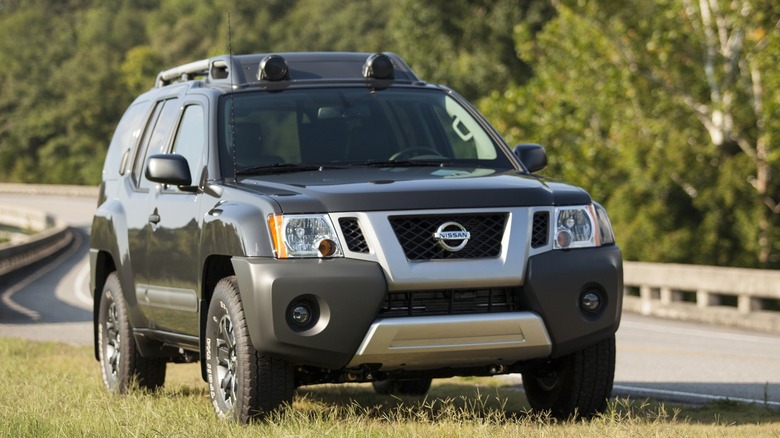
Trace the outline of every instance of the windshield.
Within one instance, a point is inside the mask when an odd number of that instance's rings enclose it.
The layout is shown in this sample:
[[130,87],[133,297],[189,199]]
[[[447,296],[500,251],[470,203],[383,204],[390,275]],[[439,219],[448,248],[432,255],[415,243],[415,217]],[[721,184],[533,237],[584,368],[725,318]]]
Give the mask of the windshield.
[[385,164],[409,165],[413,164],[511,169],[512,164],[479,123],[452,97],[441,91],[390,89],[378,91],[361,88],[328,88],[322,89],[288,90],[273,93],[269,92],[238,93],[222,99],[220,134],[223,174],[232,176],[234,159],[236,169],[243,173],[266,167],[291,169],[295,165],[334,167]]

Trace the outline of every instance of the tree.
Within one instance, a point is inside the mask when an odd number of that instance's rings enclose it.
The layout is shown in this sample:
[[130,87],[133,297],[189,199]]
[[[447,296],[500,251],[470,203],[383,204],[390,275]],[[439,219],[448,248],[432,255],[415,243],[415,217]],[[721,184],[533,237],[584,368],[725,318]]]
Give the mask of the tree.
[[0,94],[0,167],[7,180],[23,182],[97,184],[100,178],[101,162],[114,125],[133,96],[121,85],[118,70],[123,54],[140,39],[135,25],[142,20],[143,10],[137,8],[138,2],[61,2],[40,0],[0,13],[0,61],[4,63],[0,78],[4,85]]
[[553,156],[549,172],[592,188],[594,196],[607,202],[628,258],[634,259],[767,267],[780,266],[778,240],[777,181],[771,178],[777,169],[777,151],[770,150],[771,139],[779,135],[767,103],[777,101],[777,91],[763,84],[778,81],[775,66],[778,52],[778,6],[756,1],[723,2],[703,0],[698,3],[657,0],[645,2],[555,2],[557,15],[536,39],[529,39],[521,26],[517,30],[518,51],[533,54],[535,76],[528,86],[493,96],[482,105],[514,139],[524,138],[548,143]]
[[389,23],[392,51],[398,51],[422,79],[435,83],[446,84],[470,99],[481,97],[493,90],[502,90],[513,84],[523,84],[530,76],[531,72],[527,64],[516,53],[513,40],[513,27],[519,23],[528,23],[528,28],[535,31],[551,16],[552,10],[546,1],[520,0],[438,0],[423,2],[412,0],[403,0],[393,10]]

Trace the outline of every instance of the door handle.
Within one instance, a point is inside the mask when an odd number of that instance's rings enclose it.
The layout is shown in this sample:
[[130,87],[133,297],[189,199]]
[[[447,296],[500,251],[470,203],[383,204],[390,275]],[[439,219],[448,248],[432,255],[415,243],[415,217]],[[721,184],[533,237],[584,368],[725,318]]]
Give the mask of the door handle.
[[150,223],[155,224],[159,223],[161,219],[159,215],[155,213],[150,215],[148,220],[149,220]]

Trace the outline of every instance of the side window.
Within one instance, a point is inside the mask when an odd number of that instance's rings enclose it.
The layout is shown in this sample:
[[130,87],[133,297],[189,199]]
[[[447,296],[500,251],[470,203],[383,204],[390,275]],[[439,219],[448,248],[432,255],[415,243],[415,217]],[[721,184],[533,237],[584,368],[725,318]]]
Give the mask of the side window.
[[138,189],[147,190],[151,187],[152,183],[145,178],[144,173],[146,166],[146,160],[147,156],[155,154],[163,153],[166,146],[165,142],[178,112],[178,99],[169,99],[169,100],[158,102],[154,112],[150,118],[145,130],[143,139],[136,154],[133,169],[133,177]]
[[193,184],[197,184],[201,174],[203,153],[206,143],[205,122],[204,111],[202,107],[198,105],[191,105],[186,107],[178,127],[173,146],[172,152],[181,155],[186,158],[190,168],[190,173],[193,180]]
[[119,123],[112,138],[104,168],[104,177],[107,177],[117,171],[120,175],[124,174],[126,167],[126,162],[131,151],[137,145],[142,129],[144,118],[149,108],[149,103],[138,103],[128,108]]
[[146,155],[146,151],[149,143],[149,139],[153,131],[163,105],[163,102],[158,102],[155,106],[153,111],[148,120],[144,131],[142,139],[138,146],[136,151],[132,169],[132,174],[133,180],[136,186],[139,186],[143,176],[141,172]]

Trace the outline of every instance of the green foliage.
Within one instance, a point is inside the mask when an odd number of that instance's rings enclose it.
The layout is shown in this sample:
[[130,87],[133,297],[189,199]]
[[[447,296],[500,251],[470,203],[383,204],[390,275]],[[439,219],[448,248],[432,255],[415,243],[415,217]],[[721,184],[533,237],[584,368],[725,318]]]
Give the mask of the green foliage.
[[421,2],[414,0],[404,0],[394,9],[389,26],[394,50],[401,54],[421,77],[432,82],[448,85],[470,99],[475,99],[492,90],[502,90],[511,84],[524,83],[530,75],[529,66],[517,56],[512,38],[514,26],[522,22],[533,32],[553,13],[547,2],[522,0],[481,1],[477,0],[440,0]]
[[150,78],[155,76],[161,69],[162,62],[158,53],[151,47],[147,45],[143,45],[134,47],[127,52],[123,61],[120,66],[121,78],[123,84],[131,95],[138,95],[151,88]]
[[556,15],[535,37],[522,26],[516,27],[515,38],[519,53],[528,54],[535,74],[526,86],[495,92],[481,102],[481,109],[512,142],[538,142],[547,145],[551,158],[546,174],[588,188],[594,197],[607,206],[626,258],[634,260],[780,268],[778,237],[780,189],[778,151],[771,143],[780,133],[775,116],[778,112],[777,64],[780,9],[765,2],[688,2],[673,0],[657,0],[645,2],[556,1]]
[[548,148],[551,163],[543,174],[582,186],[608,208],[626,259],[774,268],[780,268],[780,116],[780,3],[773,0],[650,0],[641,2],[622,0],[464,0],[400,1],[278,0],[257,1],[106,0],[0,0],[0,179],[7,181],[84,184],[99,183],[101,164],[115,124],[135,95],[153,86],[156,74],[165,68],[218,54],[318,50],[345,51],[393,51],[399,53],[424,80],[446,84],[475,101],[509,142],[540,142]]
[[131,98],[127,90],[119,83],[117,71],[122,55],[137,40],[135,29],[126,25],[138,21],[133,15],[139,11],[111,4],[94,4],[88,7],[87,2],[54,2],[40,1],[0,12],[0,60],[6,67],[0,71],[0,80],[4,85],[0,94],[0,168],[6,181],[88,184],[95,184],[99,181],[101,164],[114,125]]
[[[100,0],[39,0],[27,2],[0,0],[0,82],[0,180],[17,182],[98,184],[104,155],[116,122],[135,95],[153,86],[156,74],[165,68],[222,53],[246,53],[319,50],[342,51],[408,51],[413,63],[429,79],[447,82],[473,98],[528,74],[515,56],[511,36],[513,23],[528,13],[540,20],[538,11],[546,7],[544,2],[463,0],[453,4],[441,1],[422,6],[416,2],[309,0],[256,2],[248,0],[194,2],[182,0],[108,2]],[[430,37],[427,19],[437,19],[443,27]]]

